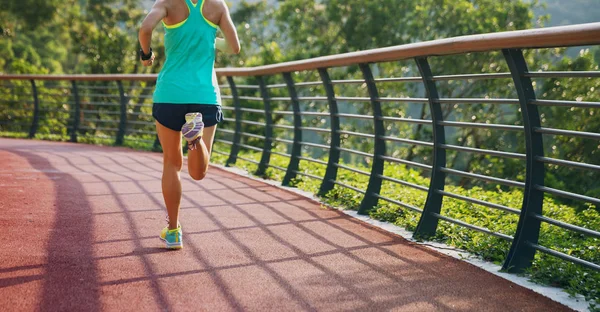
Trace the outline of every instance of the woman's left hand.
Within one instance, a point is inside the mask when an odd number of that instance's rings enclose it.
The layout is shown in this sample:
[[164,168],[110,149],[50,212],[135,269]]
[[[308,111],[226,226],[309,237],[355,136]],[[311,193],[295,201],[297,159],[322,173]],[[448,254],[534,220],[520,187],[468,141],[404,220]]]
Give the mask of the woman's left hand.
[[155,58],[155,55],[152,51],[152,54],[150,58],[151,59],[146,60],[142,60],[142,64],[145,66],[152,66],[153,64],[153,62]]

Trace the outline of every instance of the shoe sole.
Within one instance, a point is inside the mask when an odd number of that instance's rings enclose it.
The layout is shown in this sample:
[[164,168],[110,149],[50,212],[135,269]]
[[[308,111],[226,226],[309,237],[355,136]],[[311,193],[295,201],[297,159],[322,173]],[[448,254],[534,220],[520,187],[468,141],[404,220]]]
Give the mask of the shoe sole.
[[182,242],[170,243],[165,239],[159,236],[159,239],[165,243],[167,249],[182,249],[183,247],[183,246]]
[[189,142],[191,142],[201,137],[202,137],[203,133],[203,129],[199,131],[198,132],[198,133],[192,137],[190,138],[185,135],[183,135],[184,139]]
[[[203,126],[198,130],[197,131],[198,125],[198,123],[194,123],[194,126],[186,129],[186,126],[190,125],[188,123],[184,124],[184,125],[181,130],[182,134],[186,141],[191,142],[203,136],[204,124],[203,122],[198,122]],[[192,132],[196,132],[195,134],[190,136],[189,134],[194,133]]]

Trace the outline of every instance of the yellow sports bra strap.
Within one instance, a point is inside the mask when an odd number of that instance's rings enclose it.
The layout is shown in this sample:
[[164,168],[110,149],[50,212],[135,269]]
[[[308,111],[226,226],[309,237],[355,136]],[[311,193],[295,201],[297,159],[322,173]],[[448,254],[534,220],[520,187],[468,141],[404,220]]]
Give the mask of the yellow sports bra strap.
[[213,23],[204,16],[203,12],[203,8],[205,0],[199,0],[197,1],[202,1],[200,8],[200,13],[205,21],[211,26],[215,28],[218,28],[218,26]]

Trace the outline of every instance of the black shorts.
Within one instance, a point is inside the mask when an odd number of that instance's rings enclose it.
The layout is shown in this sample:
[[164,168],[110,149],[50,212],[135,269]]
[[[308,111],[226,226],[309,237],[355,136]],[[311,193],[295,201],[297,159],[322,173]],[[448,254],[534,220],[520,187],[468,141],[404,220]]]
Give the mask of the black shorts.
[[153,103],[152,116],[162,125],[174,131],[181,131],[181,127],[185,124],[185,115],[188,113],[193,113],[198,112],[202,114],[205,128],[211,127],[217,124],[223,120],[223,114],[220,105],[194,104],[177,104]]

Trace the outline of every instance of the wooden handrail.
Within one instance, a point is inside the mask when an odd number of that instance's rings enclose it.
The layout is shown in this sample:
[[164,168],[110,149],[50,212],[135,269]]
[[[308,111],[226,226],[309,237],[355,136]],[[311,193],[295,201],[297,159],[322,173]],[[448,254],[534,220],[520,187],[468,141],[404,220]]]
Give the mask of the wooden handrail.
[[217,69],[217,74],[224,76],[247,76],[270,75],[285,72],[291,72],[353,65],[361,63],[369,63],[402,60],[416,57],[450,55],[474,52],[497,51],[502,49],[521,48],[545,48],[593,45],[600,44],[600,23],[591,23],[576,25],[555,27],[464,36],[369,50],[283,63],[249,68],[223,68]]
[[[243,68],[217,68],[216,73],[220,76],[253,76],[272,75],[282,73],[352,65],[362,63],[369,63],[402,60],[416,57],[450,55],[474,52],[497,51],[503,49],[546,48],[594,45],[600,44],[600,22],[593,23],[494,33],[463,36],[375,49],[321,57],[269,65]],[[0,75],[0,80],[17,79],[55,80],[155,80],[158,75],[139,75]]]

